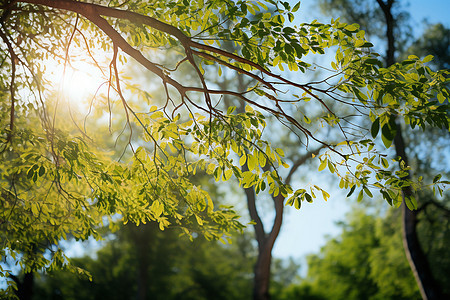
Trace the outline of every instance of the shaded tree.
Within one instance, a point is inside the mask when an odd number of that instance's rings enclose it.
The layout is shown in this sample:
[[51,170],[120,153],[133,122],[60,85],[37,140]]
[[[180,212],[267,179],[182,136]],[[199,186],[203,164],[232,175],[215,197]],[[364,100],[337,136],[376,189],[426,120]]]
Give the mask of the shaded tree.
[[[96,299],[101,298],[118,299],[251,299],[252,266],[255,261],[257,252],[247,234],[233,237],[231,245],[207,241],[200,236],[191,241],[186,238],[180,239],[176,231],[161,232],[156,223],[137,226],[127,225],[116,233],[110,235],[108,240],[95,254],[73,259],[73,263],[91,272],[92,281],[64,271],[57,271],[39,277],[35,285],[36,294],[34,299]],[[277,261],[279,267],[275,269],[276,283],[282,285],[283,276],[290,266]]]
[[419,39],[415,40],[412,44],[407,50],[403,52],[405,56],[409,54],[415,54],[424,57],[430,54],[434,56],[433,60],[429,63],[436,69],[450,69],[450,29],[444,26],[443,24],[438,23],[436,24],[428,24],[424,31],[423,35]]
[[[389,0],[385,1],[381,0],[371,1],[340,1],[346,4],[340,7],[334,2],[323,0],[321,3],[323,11],[331,8],[332,11],[337,11],[342,8],[345,13],[343,17],[352,22],[365,22],[362,20],[368,20],[370,16],[374,14],[378,16],[374,22],[366,23],[366,28],[387,42],[385,58],[386,65],[390,66],[394,64],[399,51],[406,49],[397,47],[399,42],[404,44],[405,39],[410,37],[409,35],[402,33],[401,28],[405,28],[400,23],[405,22],[405,18],[408,14],[403,11],[399,10],[399,1]],[[438,299],[442,298],[440,287],[432,273],[426,256],[418,238],[417,227],[418,219],[417,212],[409,210],[404,206],[403,209],[403,219],[404,247],[412,269],[424,299]],[[424,39],[431,38],[430,45],[434,45],[436,49],[430,53],[440,55],[435,61],[436,66],[442,67],[442,61],[447,58],[449,49],[448,42],[445,38],[438,41],[434,35],[438,36],[445,34],[445,30],[440,27],[441,33],[438,28],[426,33],[415,43],[420,53],[416,52],[414,53],[425,55],[424,51],[419,50],[423,45]],[[409,165],[407,150],[408,147],[413,148],[418,146],[414,143],[409,146],[407,141],[405,142],[405,128],[403,128],[401,123],[394,115],[392,124],[396,127],[395,139],[393,143],[396,150],[396,154],[404,164]],[[406,199],[414,196],[414,190],[406,186],[403,190],[403,194]],[[377,26],[385,28],[377,33],[371,29]],[[405,176],[406,179],[411,176],[409,172]],[[354,9],[358,13],[351,13]],[[379,33],[384,31],[384,36]],[[371,10],[365,10],[370,6]]]
[[[389,210],[385,217],[378,217],[360,209],[356,209],[350,214],[347,222],[339,225],[344,229],[341,235],[328,241],[319,254],[308,257],[308,275],[305,281],[310,284],[313,291],[327,299],[420,299],[420,294],[408,265],[405,254],[402,250],[401,233],[397,227],[401,217],[399,211]],[[324,284],[328,288],[323,288]]]

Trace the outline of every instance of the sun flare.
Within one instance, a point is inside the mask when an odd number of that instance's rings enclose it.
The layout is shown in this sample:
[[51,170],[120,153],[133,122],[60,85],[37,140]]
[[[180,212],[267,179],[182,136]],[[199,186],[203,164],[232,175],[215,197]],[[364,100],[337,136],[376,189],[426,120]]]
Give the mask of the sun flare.
[[64,66],[59,66],[60,70],[60,87],[59,87],[63,100],[71,105],[74,105],[78,107],[82,107],[89,104],[93,98],[101,89],[103,84],[106,82],[105,75],[98,67],[81,60],[79,61],[73,62],[64,69]]

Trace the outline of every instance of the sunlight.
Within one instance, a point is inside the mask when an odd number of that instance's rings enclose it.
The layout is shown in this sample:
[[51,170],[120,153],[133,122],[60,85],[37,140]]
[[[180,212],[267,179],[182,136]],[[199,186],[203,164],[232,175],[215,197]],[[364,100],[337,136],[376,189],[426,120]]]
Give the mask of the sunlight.
[[67,64],[64,71],[64,65],[58,65],[56,74],[60,77],[59,89],[64,101],[70,105],[80,109],[87,106],[92,102],[94,95],[102,89],[102,84],[107,81],[106,76],[97,66],[82,60],[71,61],[71,66]]

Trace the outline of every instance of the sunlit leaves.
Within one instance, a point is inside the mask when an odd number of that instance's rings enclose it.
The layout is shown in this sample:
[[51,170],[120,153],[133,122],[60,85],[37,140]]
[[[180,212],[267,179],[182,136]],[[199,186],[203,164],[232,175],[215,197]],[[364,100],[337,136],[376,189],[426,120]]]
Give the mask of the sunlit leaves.
[[[1,230],[8,235],[3,247],[24,253],[43,242],[54,244],[70,235],[78,239],[99,238],[98,228],[118,221],[139,223],[156,222],[161,230],[175,226],[187,235],[200,231],[208,239],[220,239],[230,231],[242,229],[236,213],[231,208],[215,206],[209,194],[199,185],[194,183],[194,175],[205,174],[217,182],[235,180],[238,185],[287,199],[286,204],[300,209],[302,201],[312,202],[319,195],[326,201],[331,195],[314,184],[295,190],[283,181],[281,169],[288,168],[283,149],[274,147],[265,139],[266,117],[272,116],[325,147],[324,153],[319,155],[319,171],[326,171],[339,177],[339,187],[350,190],[348,196],[356,194],[359,202],[378,189],[389,204],[398,206],[402,202],[401,193],[406,187],[420,188],[420,183],[407,178],[409,167],[401,163],[401,170],[394,170],[382,148],[389,148],[396,136],[397,122],[403,119],[410,128],[431,126],[448,129],[448,71],[434,72],[425,64],[432,59],[429,55],[422,61],[416,56],[385,69],[357,24],[346,24],[336,20],[323,24],[315,20],[308,24],[295,24],[293,13],[299,9],[301,3],[244,1],[184,1],[113,1],[107,4],[125,13],[132,12],[148,21],[145,25],[130,18],[96,16],[103,22],[93,24],[89,19],[66,10],[36,9],[41,6],[19,5],[5,19],[4,29],[13,44],[17,42],[18,52],[10,58],[6,51],[2,64],[1,91],[8,91],[13,60],[25,70],[17,73],[16,89],[26,96],[19,100],[16,113],[19,119],[13,141],[8,141],[8,116],[2,112],[10,110],[10,98],[2,94],[1,143]],[[119,43],[106,38],[105,31],[112,31],[126,40],[122,50],[159,77],[158,82],[165,91],[166,104],[156,105],[147,91],[120,75],[115,83],[112,64],[104,70],[108,75],[108,94],[100,97],[104,103],[91,102],[99,123],[108,118],[110,131],[129,146],[119,159],[104,149],[103,140],[92,140],[83,126],[69,129],[51,121],[53,101],[59,101],[45,75],[43,63],[48,56],[55,56],[59,63],[64,62],[63,52],[70,54],[65,37],[73,32],[87,34],[84,43],[79,36],[71,46],[98,48],[108,51]],[[278,71],[313,71],[314,67],[302,60],[306,54],[323,54],[330,50],[335,51],[331,77],[319,83],[300,84],[278,75]],[[219,66],[213,70],[223,77],[238,73],[256,82],[252,87],[239,92],[232,88],[221,92],[210,82],[211,66]],[[323,140],[310,130],[316,120],[305,115],[302,105],[308,101],[324,112],[319,118],[320,126],[338,128],[342,134],[334,140]],[[354,115],[368,115],[372,127],[347,133],[350,121],[328,104],[330,99],[353,110]],[[119,102],[123,110],[125,129],[119,129],[111,125],[119,115],[113,108],[119,90],[118,81],[126,91]],[[231,95],[248,104],[242,111],[232,107],[222,109],[222,99]],[[63,265],[63,256],[54,255],[54,264],[41,255],[36,261],[37,268]],[[183,70],[186,65],[195,70],[197,82],[185,84]],[[292,103],[299,106],[299,115],[283,113],[283,109]],[[434,186],[440,194],[447,182],[436,176]],[[409,195],[404,201],[411,210],[418,206]],[[131,131],[129,141],[123,141],[123,132],[126,128]],[[159,64],[158,57],[170,57],[171,63]],[[127,100],[135,96],[148,105]],[[320,84],[334,81],[329,88],[324,89]],[[121,51],[119,60],[125,62],[127,58]],[[79,18],[79,27],[73,28],[74,20]],[[39,117],[31,117],[37,106]],[[30,107],[23,104],[35,97]],[[108,29],[101,32],[100,23]]]
[[305,201],[309,203],[312,203],[315,198],[317,197],[314,191],[322,193],[321,194],[323,199],[326,201],[329,199],[330,195],[324,190],[316,185],[312,185],[308,189],[299,189],[294,192],[291,197],[289,197],[286,201],[286,205],[294,206],[297,210],[301,208],[301,204],[304,200]]
[[327,165],[327,161],[328,163],[326,156],[321,162],[319,166],[319,169],[317,170],[321,171],[325,169]]

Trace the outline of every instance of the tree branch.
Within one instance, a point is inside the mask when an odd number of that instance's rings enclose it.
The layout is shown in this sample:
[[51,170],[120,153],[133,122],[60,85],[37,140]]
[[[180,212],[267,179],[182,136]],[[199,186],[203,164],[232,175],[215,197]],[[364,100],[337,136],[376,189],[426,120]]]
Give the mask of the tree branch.
[[[72,0],[61,0],[57,1],[45,0],[24,0],[19,2],[21,2],[48,6],[54,8],[66,10],[77,13],[85,17],[98,27],[111,38],[112,42],[150,71],[159,77],[165,82],[171,85],[184,97],[187,91],[194,91],[204,93],[206,103],[211,114],[210,98],[209,94],[213,92],[207,88],[202,75],[200,79],[202,83],[202,88],[188,87],[184,86],[164,72],[158,65],[145,58],[141,52],[131,46],[102,16],[111,17],[130,21],[135,24],[143,24],[160,31],[175,37],[181,44],[184,48],[190,62],[193,67],[197,70],[198,68],[191,56],[195,48],[203,50],[232,59],[240,63],[246,64],[268,76],[277,79],[282,83],[287,84],[293,87],[299,88],[323,105],[330,114],[334,115],[325,102],[311,91],[324,92],[309,85],[304,85],[294,82],[272,72],[252,61],[230,52],[211,46],[198,43],[194,41],[177,28],[149,16],[142,15],[138,13],[90,3],[85,3]],[[279,110],[272,110],[262,104],[257,106],[275,115],[280,119],[285,119],[301,131],[308,137],[329,148],[329,149],[344,158],[344,156],[324,142],[315,137],[312,133],[303,126],[293,117],[284,112],[279,105],[276,105]],[[250,78],[256,79],[269,89],[273,90],[273,85],[269,83],[260,76],[254,75]],[[256,104],[238,93],[234,93],[234,95],[251,104]],[[235,67],[233,69],[248,76],[248,72],[241,68]],[[278,100],[274,96],[266,95],[267,98],[278,104]],[[345,136],[345,132],[341,127],[341,131]],[[228,90],[227,93],[232,94]]]
[[298,168],[299,167],[305,163],[308,159],[312,158],[313,154],[315,157],[319,153],[321,149],[325,148],[324,144],[323,146],[322,144],[320,147],[312,151],[309,151],[304,155],[295,161],[292,166],[285,180],[286,185],[287,184],[290,184],[291,179],[293,175]]
[[4,42],[7,46],[11,57],[11,70],[10,93],[11,100],[10,111],[10,118],[9,131],[7,139],[7,142],[11,141],[13,133],[14,128],[15,116],[15,89],[14,84],[15,86],[16,66],[16,55],[12,46],[8,38],[3,21],[1,23],[0,36]]

